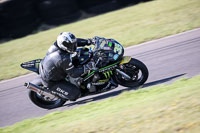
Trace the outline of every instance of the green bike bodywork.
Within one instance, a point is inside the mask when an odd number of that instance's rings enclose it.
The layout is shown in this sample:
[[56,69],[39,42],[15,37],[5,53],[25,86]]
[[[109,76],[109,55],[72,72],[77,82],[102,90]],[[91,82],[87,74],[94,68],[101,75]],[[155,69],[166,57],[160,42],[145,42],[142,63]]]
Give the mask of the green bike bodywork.
[[129,56],[124,56],[122,60],[107,66],[99,69],[96,71],[95,70],[91,71],[88,75],[83,78],[83,81],[85,81],[92,77],[95,73],[103,73],[106,79],[110,79],[111,77],[112,74],[113,76],[113,72],[114,68],[115,68],[119,65],[128,63],[129,61],[130,63],[131,57]]

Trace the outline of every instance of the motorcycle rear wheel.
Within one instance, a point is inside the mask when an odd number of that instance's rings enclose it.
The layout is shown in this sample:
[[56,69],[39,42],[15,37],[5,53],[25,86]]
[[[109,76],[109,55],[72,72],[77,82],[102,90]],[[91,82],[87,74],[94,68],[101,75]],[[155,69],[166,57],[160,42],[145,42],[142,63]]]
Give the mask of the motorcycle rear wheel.
[[32,102],[36,105],[42,108],[47,109],[52,109],[62,106],[66,101],[67,100],[59,99],[59,98],[52,100],[48,100],[44,98],[45,97],[35,92],[30,90],[28,93],[29,93],[29,97]]
[[123,86],[128,87],[137,87],[144,84],[148,78],[149,73],[147,68],[145,64],[140,61],[136,59],[132,58],[130,62],[126,64],[123,64],[124,69],[120,69],[120,71],[122,71],[127,74],[127,75],[131,77],[131,79],[127,79],[120,74],[116,72],[115,71],[114,79],[117,83]]
[[[28,95],[31,101],[36,105],[42,108],[47,109],[52,109],[62,106],[66,101],[66,100],[59,98],[50,98],[46,96],[30,90],[28,91]],[[43,86],[40,76],[37,77],[37,78],[32,81],[31,82],[31,83],[39,86]]]

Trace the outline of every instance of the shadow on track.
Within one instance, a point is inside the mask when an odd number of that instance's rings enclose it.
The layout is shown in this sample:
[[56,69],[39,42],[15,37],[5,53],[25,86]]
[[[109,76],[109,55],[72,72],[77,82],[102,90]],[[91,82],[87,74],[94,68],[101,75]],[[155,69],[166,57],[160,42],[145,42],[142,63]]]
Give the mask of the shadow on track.
[[186,73],[182,74],[181,74],[173,76],[159,80],[148,83],[143,85],[143,86],[131,88],[125,88],[120,90],[114,91],[109,93],[109,91],[104,93],[104,94],[92,97],[93,98],[90,98],[79,101],[67,104],[63,105],[65,106],[69,106],[68,107],[76,105],[79,105],[91,102],[100,100],[105,99],[111,97],[117,96],[118,95],[124,91],[127,91],[136,90],[140,88],[144,88],[160,84],[165,83],[174,79],[182,76],[186,74]]

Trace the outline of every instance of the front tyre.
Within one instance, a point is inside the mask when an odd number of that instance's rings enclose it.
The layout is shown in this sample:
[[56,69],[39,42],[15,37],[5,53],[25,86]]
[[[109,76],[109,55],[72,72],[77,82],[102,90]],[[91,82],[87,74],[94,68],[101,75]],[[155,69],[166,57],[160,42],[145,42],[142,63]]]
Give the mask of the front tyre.
[[125,64],[123,64],[121,69],[119,70],[122,71],[127,74],[127,75],[131,77],[131,79],[128,79],[122,75],[117,72],[115,73],[114,78],[117,83],[123,86],[128,87],[137,87],[144,84],[148,78],[149,73],[147,68],[145,64],[140,61],[136,59],[132,58],[131,61]]
[[53,109],[61,106],[67,101],[62,99],[57,98],[53,99],[48,99],[48,98],[33,91],[29,90],[29,97],[32,102],[38,106],[45,109]]

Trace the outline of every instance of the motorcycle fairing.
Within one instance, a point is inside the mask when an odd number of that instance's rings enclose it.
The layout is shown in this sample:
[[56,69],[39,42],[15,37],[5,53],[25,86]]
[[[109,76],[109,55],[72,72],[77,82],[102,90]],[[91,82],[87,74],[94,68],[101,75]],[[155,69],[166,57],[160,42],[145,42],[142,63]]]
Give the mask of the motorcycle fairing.
[[37,59],[35,60],[34,60],[22,63],[21,66],[23,68],[34,72],[39,73],[39,65],[42,59]]
[[130,62],[131,58],[131,56],[124,56],[121,62],[119,63],[121,64],[125,64],[129,62]]
[[[117,68],[117,64],[121,63],[120,62],[116,62],[116,63],[109,65],[105,67],[99,69],[98,72],[101,72],[106,73],[112,71],[116,66]],[[94,75],[96,71],[94,70],[88,74],[83,80],[84,81],[88,80],[88,79]],[[105,75],[105,74],[104,73],[104,75]]]

